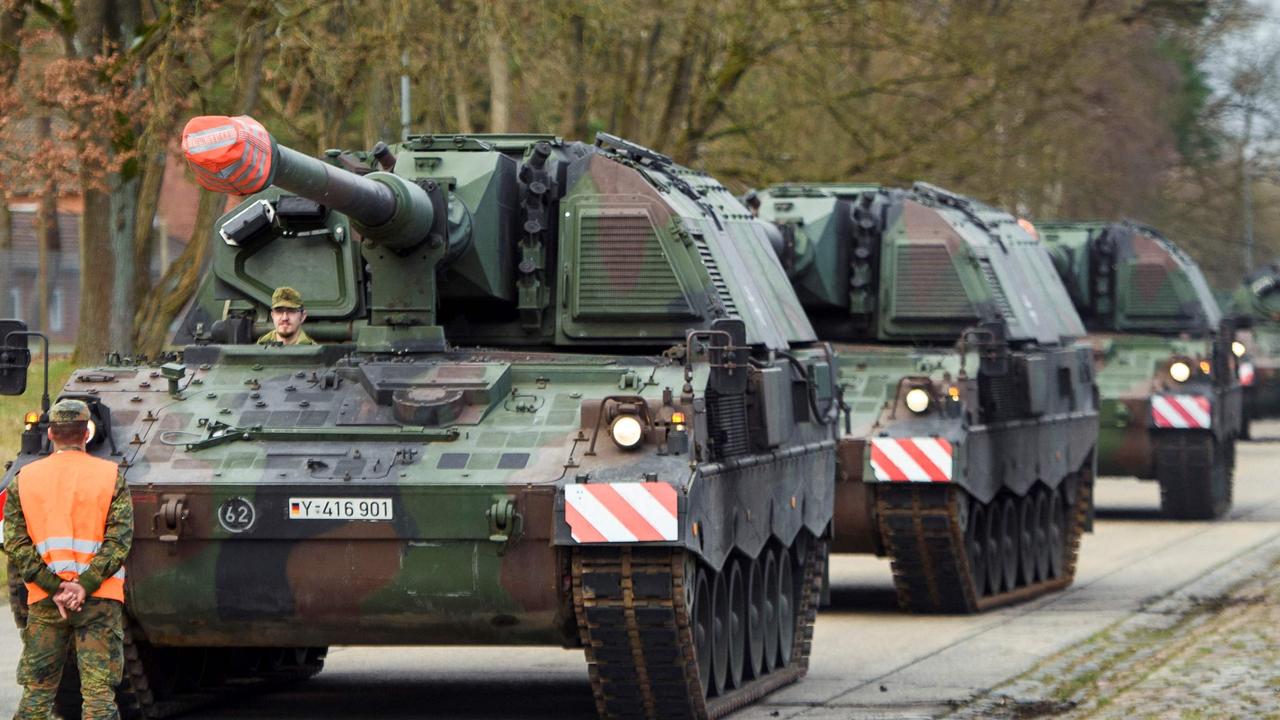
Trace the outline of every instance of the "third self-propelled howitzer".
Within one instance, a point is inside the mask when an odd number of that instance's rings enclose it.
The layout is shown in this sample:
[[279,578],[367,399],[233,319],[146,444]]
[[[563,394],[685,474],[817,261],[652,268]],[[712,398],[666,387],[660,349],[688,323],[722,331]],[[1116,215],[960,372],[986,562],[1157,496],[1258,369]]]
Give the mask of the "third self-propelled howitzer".
[[1249,418],[1280,418],[1280,261],[1275,261],[1249,273],[1231,298],[1231,317],[1237,328],[1237,344],[1232,347],[1240,358],[1240,377],[1244,392],[1246,423]]
[[[724,715],[803,675],[807,663],[832,514],[837,398],[831,350],[817,340],[758,221],[716,181],[643,147],[602,134],[594,146],[541,135],[424,135],[367,153],[331,153],[319,160],[285,148],[249,117],[193,119],[183,139],[188,162],[205,188],[249,195],[216,223],[213,268],[182,324],[187,343],[175,360],[157,369],[127,361],[76,371],[60,396],[86,399],[99,422],[94,454],[119,460],[133,489],[138,530],[128,568],[128,641],[135,650],[119,695],[134,717],[153,717],[189,699],[217,695],[228,679],[316,672],[329,644],[548,644],[585,649],[598,712],[610,718],[703,718]],[[312,346],[254,343],[269,325],[272,289],[288,285],[301,292]],[[45,450],[35,439],[7,477]]]
[[1075,343],[1085,332],[1044,250],[1012,215],[920,182],[908,191],[869,185],[782,185],[758,194],[760,216],[777,224],[776,247],[820,338],[834,342],[847,413],[842,420],[833,550],[889,556],[901,606],[919,612],[974,612],[1064,587],[1072,581],[1079,538],[1089,516],[1097,427],[1096,395],[1089,350]]
[[1173,518],[1206,519],[1222,516],[1231,506],[1235,440],[1242,432],[1242,401],[1232,326],[1223,317],[1199,266],[1185,253],[1152,227],[1129,222],[1037,223],[1037,227],[1090,333],[1102,396],[1099,474],[1155,479],[1160,483],[1162,512]]

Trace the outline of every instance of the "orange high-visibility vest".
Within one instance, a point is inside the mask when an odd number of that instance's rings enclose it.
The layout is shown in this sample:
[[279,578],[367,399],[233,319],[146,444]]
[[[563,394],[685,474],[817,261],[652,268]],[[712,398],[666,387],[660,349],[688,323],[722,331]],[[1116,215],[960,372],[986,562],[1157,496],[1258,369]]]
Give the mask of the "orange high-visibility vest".
[[[73,581],[88,568],[104,539],[106,523],[119,471],[118,465],[77,450],[64,450],[27,465],[20,472],[18,478],[19,497],[28,532],[37,552],[52,571],[65,580]],[[113,576],[106,578],[92,596],[123,602],[125,570],[122,566]],[[33,583],[26,583],[29,605],[49,597],[45,591]]]

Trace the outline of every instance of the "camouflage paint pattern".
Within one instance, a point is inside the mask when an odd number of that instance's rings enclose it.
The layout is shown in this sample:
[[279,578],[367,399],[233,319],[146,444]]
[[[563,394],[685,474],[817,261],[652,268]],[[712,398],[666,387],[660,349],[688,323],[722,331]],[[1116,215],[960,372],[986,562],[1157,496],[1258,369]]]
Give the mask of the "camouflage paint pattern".
[[55,699],[68,655],[68,648],[73,644],[80,677],[84,720],[115,720],[120,717],[115,701],[115,688],[123,676],[123,624],[121,603],[111,600],[89,598],[80,612],[73,612],[64,620],[50,598],[30,606],[26,626],[23,631],[24,651],[18,667],[17,678],[24,691],[14,718],[18,720],[43,720],[52,717]]
[[[1090,467],[1098,430],[1089,350],[1074,343],[1085,332],[1043,247],[1008,214],[921,183],[910,191],[888,190],[872,185],[788,185],[760,192],[760,217],[777,223],[783,234],[781,257],[820,337],[835,341],[846,414],[842,417],[835,550],[881,553],[873,531],[874,478],[868,444],[872,438],[936,437],[948,441],[954,453],[951,480],[985,503],[1005,489],[1021,495],[1039,481],[1055,487],[1067,475]],[[927,390],[931,406],[919,415],[906,407],[905,395],[915,387]],[[1008,366],[1000,377],[982,357],[995,352]],[[1002,336],[986,346],[982,338],[995,330]]]

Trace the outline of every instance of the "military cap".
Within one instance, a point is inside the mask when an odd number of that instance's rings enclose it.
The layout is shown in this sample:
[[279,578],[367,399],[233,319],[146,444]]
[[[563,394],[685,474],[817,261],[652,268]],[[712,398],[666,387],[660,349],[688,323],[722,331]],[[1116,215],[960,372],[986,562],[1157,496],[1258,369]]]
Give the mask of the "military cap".
[[271,300],[271,308],[299,308],[303,307],[301,294],[294,288],[286,286],[282,286],[277,288],[273,293]]
[[56,424],[61,423],[88,422],[91,418],[89,408],[83,401],[71,399],[61,399],[49,409],[49,422]]

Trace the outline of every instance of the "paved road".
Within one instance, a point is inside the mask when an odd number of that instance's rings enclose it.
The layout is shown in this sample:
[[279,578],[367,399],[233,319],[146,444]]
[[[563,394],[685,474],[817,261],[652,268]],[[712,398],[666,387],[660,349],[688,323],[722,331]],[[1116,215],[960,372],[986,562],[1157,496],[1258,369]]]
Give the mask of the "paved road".
[[[1280,441],[1241,443],[1238,453],[1236,504],[1228,520],[1214,523],[1168,522],[1158,518],[1158,493],[1155,484],[1124,480],[1102,480],[1097,491],[1099,518],[1095,533],[1084,539],[1077,583],[1067,591],[1024,605],[974,617],[915,617],[897,612],[886,561],[860,557],[836,557],[833,562],[833,606],[820,615],[809,678],[734,717],[741,719],[788,718],[931,717],[1028,669],[1040,660],[1086,638],[1171,591],[1220,590],[1224,575],[1243,574],[1280,553]],[[457,649],[335,648],[322,675],[293,688],[190,715],[192,719],[459,718],[469,720],[521,718],[594,718],[594,711],[581,653],[551,649],[475,648]],[[11,624],[0,622],[0,678],[12,678],[20,643]],[[0,712],[16,704],[16,687],[0,681]],[[1280,439],[1280,423],[1264,423],[1256,431]]]

